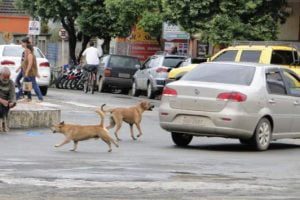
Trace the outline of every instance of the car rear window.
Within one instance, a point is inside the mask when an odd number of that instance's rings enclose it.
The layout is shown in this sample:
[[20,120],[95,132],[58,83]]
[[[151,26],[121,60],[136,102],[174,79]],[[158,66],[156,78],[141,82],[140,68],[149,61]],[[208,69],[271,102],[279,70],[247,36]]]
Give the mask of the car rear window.
[[183,57],[165,57],[165,58],[162,65],[166,67],[173,68],[179,64],[179,62],[183,61],[185,58]]
[[235,61],[236,56],[238,51],[236,50],[227,50],[229,51],[225,51],[215,58],[213,61]]
[[272,51],[271,64],[288,65],[292,64],[294,60],[294,56],[292,51],[278,50],[274,50]]
[[[3,52],[3,56],[14,57],[21,57],[24,50],[21,46],[5,46]],[[34,49],[34,53],[37,58],[44,58],[43,54],[41,53],[39,49],[35,48]]]
[[109,63],[109,67],[111,68],[118,67],[131,68],[135,68],[135,65],[139,65],[140,64],[138,60],[139,59],[134,58],[119,56],[111,56]]
[[261,51],[245,50],[243,51],[242,52],[240,60],[242,62],[254,62],[258,63],[260,59],[261,53]]
[[198,65],[195,69],[183,76],[182,80],[193,81],[207,82],[218,83],[230,84],[241,85],[250,85],[253,79],[255,71],[255,67],[247,66],[236,65],[211,63],[209,64],[202,64]]

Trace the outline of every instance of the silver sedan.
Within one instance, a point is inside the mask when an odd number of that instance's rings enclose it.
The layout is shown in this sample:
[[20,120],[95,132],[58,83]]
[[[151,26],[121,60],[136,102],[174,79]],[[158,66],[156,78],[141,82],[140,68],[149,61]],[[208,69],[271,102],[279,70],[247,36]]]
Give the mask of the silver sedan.
[[185,146],[189,144],[194,136],[235,138],[239,139],[241,143],[253,145],[258,150],[267,150],[271,140],[286,138],[300,138],[300,79],[294,72],[272,65],[264,65],[252,63],[215,62],[213,63],[203,63],[185,75],[181,80],[169,84],[164,88],[161,104],[159,110],[160,120],[160,124],[162,128],[172,133],[172,138],[175,144],[181,146]]

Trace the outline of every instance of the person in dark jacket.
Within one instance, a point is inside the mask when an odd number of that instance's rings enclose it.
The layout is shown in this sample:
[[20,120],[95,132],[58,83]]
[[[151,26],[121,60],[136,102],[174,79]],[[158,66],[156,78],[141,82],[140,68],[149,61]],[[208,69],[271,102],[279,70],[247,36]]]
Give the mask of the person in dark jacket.
[[14,83],[10,78],[10,71],[7,67],[3,67],[0,71],[0,132],[5,132],[9,131],[8,122],[8,115],[10,108],[12,108],[16,105],[15,92],[15,88]]

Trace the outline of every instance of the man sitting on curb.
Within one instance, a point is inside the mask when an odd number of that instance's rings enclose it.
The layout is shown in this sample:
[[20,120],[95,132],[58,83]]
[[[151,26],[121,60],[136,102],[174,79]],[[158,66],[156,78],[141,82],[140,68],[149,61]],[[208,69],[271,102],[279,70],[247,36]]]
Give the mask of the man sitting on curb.
[[9,131],[8,124],[8,115],[9,109],[14,107],[16,105],[15,92],[15,87],[14,83],[10,78],[10,70],[6,67],[4,67],[0,69],[0,129],[1,133],[2,131],[6,132]]

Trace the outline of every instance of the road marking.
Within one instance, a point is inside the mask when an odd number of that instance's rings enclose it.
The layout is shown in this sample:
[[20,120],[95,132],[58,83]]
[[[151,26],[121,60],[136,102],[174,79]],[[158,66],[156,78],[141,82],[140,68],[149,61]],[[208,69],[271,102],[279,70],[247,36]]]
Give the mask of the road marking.
[[50,107],[54,107],[58,108],[62,106],[60,105],[59,105],[47,102],[42,102],[38,104],[43,106]]
[[63,103],[71,104],[76,106],[90,108],[96,108],[97,106],[87,104],[75,102],[74,101],[70,101],[64,102],[63,100]]
[[1,177],[0,175],[0,182],[13,185],[18,184],[28,185],[43,186],[62,188],[127,188],[132,189],[136,188],[149,189],[177,190],[236,190],[240,189],[255,190],[275,190],[279,191],[284,189],[283,187],[279,187],[262,185],[249,183],[230,183],[226,182],[222,183],[210,182],[195,182],[173,181],[168,182],[156,181],[152,182],[118,181],[107,182],[80,180],[75,181],[71,179],[57,179],[52,181],[42,180],[35,178],[21,178]]

